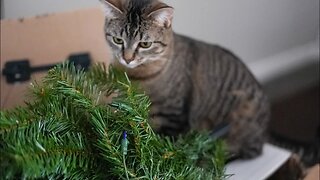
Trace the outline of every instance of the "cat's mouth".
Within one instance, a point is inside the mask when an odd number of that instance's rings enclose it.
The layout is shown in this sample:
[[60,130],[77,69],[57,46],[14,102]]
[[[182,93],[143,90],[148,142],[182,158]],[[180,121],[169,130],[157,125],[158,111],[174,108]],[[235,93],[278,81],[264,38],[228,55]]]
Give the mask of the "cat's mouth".
[[139,61],[141,60],[134,60],[128,63],[122,58],[120,58],[119,57],[118,62],[120,62],[121,65],[127,68],[132,69],[137,67],[143,64]]

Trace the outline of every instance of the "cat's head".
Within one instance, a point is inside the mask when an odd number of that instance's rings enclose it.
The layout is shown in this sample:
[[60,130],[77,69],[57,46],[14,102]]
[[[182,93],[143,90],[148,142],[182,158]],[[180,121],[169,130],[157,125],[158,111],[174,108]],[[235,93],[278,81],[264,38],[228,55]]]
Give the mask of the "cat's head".
[[105,23],[105,33],[107,41],[111,48],[116,61],[126,68],[135,68],[144,64],[150,63],[163,60],[168,52],[168,46],[171,41],[172,35],[172,30],[171,26],[173,14],[173,8],[157,0],[99,0],[103,3],[106,20]]

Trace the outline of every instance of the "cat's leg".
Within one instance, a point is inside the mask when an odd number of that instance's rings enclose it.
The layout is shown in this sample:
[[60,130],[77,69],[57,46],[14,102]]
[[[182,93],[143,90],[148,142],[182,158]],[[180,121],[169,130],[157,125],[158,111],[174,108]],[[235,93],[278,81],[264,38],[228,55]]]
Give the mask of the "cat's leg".
[[[253,158],[261,154],[264,141],[263,133],[257,132],[252,132],[249,134],[235,130],[233,130],[233,126],[230,131],[231,131],[226,139],[227,149],[227,151],[230,157],[234,156],[247,159],[248,158]],[[249,132],[251,128],[246,127]]]
[[174,118],[168,118],[161,115],[155,115],[157,116],[152,116],[149,121],[150,125],[155,132],[159,134],[169,136],[176,137],[180,134],[184,134],[189,130],[189,126],[185,122],[183,123],[180,121]]
[[264,97],[262,98],[256,98],[252,99],[248,98],[241,98],[240,102],[236,108],[231,112],[229,117],[230,129],[226,138],[226,142],[229,153],[238,155],[242,158],[252,158],[257,156],[261,154],[264,142],[265,142],[265,132],[267,127],[267,123],[269,118],[269,109]]

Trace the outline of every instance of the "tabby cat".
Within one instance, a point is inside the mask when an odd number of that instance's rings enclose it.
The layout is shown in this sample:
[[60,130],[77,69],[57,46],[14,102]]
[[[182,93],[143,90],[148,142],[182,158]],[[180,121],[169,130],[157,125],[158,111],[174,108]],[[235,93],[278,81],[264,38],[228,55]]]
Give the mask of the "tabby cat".
[[[152,103],[150,114],[152,126],[157,132],[174,136],[191,130],[202,131],[217,130],[217,127],[225,127],[227,133],[223,136],[226,140],[228,151],[244,158],[251,158],[261,154],[264,138],[264,134],[269,116],[269,107],[267,99],[260,86],[246,67],[237,57],[227,50],[216,45],[212,45],[174,33],[172,29],[173,8],[157,0],[101,0],[104,7],[105,17],[105,34],[114,56],[112,63],[124,69],[130,78],[139,82],[150,97]],[[217,137],[224,133],[217,131]]]

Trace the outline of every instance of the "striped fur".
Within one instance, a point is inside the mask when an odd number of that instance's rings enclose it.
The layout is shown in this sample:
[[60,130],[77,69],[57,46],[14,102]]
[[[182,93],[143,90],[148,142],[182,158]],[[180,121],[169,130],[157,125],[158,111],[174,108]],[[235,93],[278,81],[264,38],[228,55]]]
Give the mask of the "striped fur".
[[[121,13],[106,14],[106,24],[105,28],[106,36],[114,55],[113,64],[125,69],[131,78],[140,82],[151,99],[152,104],[150,113],[152,127],[160,133],[173,136],[193,130],[202,131],[210,131],[223,122],[230,124],[230,128],[226,136],[226,140],[229,152],[247,158],[254,157],[261,153],[265,130],[269,117],[269,105],[267,99],[256,80],[243,63],[237,57],[227,50],[216,45],[212,45],[183,36],[174,33],[170,25],[172,18],[172,8],[158,1],[146,0],[142,3],[138,0],[125,0],[116,9],[122,9]],[[132,61],[135,66],[120,61],[130,51],[134,57]],[[152,42],[152,46],[148,49],[143,49],[138,46],[140,42]],[[103,2],[109,10],[117,6],[114,2],[108,0]],[[119,37],[125,42],[120,45],[113,42],[112,37]]]

